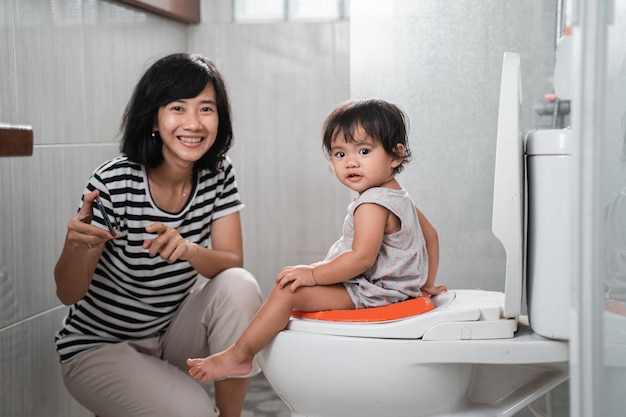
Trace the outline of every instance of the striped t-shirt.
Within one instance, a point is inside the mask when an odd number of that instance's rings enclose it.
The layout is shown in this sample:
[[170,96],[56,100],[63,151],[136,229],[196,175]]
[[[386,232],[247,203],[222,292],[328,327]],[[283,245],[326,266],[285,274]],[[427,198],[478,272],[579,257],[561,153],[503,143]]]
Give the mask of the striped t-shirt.
[[[87,190],[100,189],[100,196],[113,225],[122,236],[107,242],[98,263],[90,286],[84,298],[70,307],[62,328],[54,337],[61,362],[65,362],[84,350],[124,340],[150,337],[165,331],[178,308],[194,284],[198,274],[187,261],[179,261],[169,264],[158,256],[150,257],[148,251],[142,248],[143,241],[156,235],[145,232],[146,226],[158,221],[177,230],[184,239],[206,247],[210,245],[211,222],[219,218],[243,209],[238,193],[233,166],[228,158],[222,163],[222,169],[216,172],[204,170],[196,175],[193,189],[183,209],[177,213],[165,212],[157,207],[150,195],[145,167],[122,155],[105,163],[95,170],[87,186]],[[94,208],[92,224],[107,229],[99,211]]]

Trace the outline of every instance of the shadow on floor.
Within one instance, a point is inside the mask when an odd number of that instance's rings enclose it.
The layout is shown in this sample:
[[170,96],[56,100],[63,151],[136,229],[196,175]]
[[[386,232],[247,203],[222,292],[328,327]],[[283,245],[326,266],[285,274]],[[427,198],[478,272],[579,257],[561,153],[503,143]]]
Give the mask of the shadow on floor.
[[[262,372],[251,379],[250,386],[246,398],[243,411],[241,417],[290,417],[291,413],[288,407],[275,393],[267,381]],[[213,384],[207,384],[205,388],[212,398],[214,398],[214,391]]]
[[[274,392],[262,373],[252,378],[244,406],[244,409],[241,417],[290,417],[291,413],[288,407]],[[569,417],[569,383],[565,382],[552,391],[552,400],[553,417]],[[534,417],[535,415],[529,409],[525,409],[518,413],[515,417]],[[546,402],[544,397],[534,403],[545,412],[545,408]],[[214,398],[213,384],[207,384],[206,387],[212,398]]]

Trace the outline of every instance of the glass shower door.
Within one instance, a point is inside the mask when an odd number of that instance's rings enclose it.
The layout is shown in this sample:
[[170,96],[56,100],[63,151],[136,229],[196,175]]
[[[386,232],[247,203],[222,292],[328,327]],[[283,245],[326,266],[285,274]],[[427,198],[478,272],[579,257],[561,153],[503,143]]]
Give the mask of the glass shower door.
[[579,139],[581,172],[580,225],[580,258],[579,272],[572,294],[572,305],[574,336],[571,340],[571,409],[573,417],[599,416],[614,417],[626,417],[626,397],[623,390],[626,385],[626,57],[626,0],[579,0],[568,4],[568,15],[575,39],[574,90],[575,95],[572,112],[572,124]]

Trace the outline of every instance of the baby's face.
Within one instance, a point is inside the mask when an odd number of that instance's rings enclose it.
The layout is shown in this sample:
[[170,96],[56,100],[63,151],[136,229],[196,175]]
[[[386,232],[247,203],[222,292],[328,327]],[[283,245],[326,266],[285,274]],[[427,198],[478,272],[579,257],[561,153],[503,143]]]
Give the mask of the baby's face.
[[372,187],[382,187],[389,186],[390,181],[394,181],[395,168],[402,162],[387,153],[380,142],[369,136],[365,130],[360,126],[355,130],[353,140],[345,138],[342,132],[337,132],[331,142],[330,154],[334,172],[341,183],[353,190],[360,193]]

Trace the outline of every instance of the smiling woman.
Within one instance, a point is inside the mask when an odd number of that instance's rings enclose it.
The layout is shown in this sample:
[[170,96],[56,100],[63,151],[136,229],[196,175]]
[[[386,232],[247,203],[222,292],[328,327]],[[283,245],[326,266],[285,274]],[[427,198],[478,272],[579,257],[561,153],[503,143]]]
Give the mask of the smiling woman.
[[116,0],[119,2],[147,10],[184,23],[193,24],[197,24],[201,22],[200,7],[200,0],[187,0],[183,1],[167,0]]
[[[228,96],[221,74],[212,62],[200,55],[181,53],[162,57],[150,67],[137,84],[122,120],[121,154],[96,168],[88,182],[77,214],[69,221],[64,247],[55,268],[57,295],[71,309],[55,339],[66,386],[77,400],[100,417],[149,415],[153,417],[240,416],[250,377],[260,371],[256,366],[241,378],[221,380],[215,384],[215,406],[202,387],[186,374],[185,359],[223,350],[234,343],[261,304],[260,289],[254,277],[243,269],[243,244],[239,212],[243,207],[238,192],[234,166],[226,155],[231,146],[233,136]],[[115,228],[111,234],[106,227],[103,213],[92,208],[95,198],[100,199]]]

